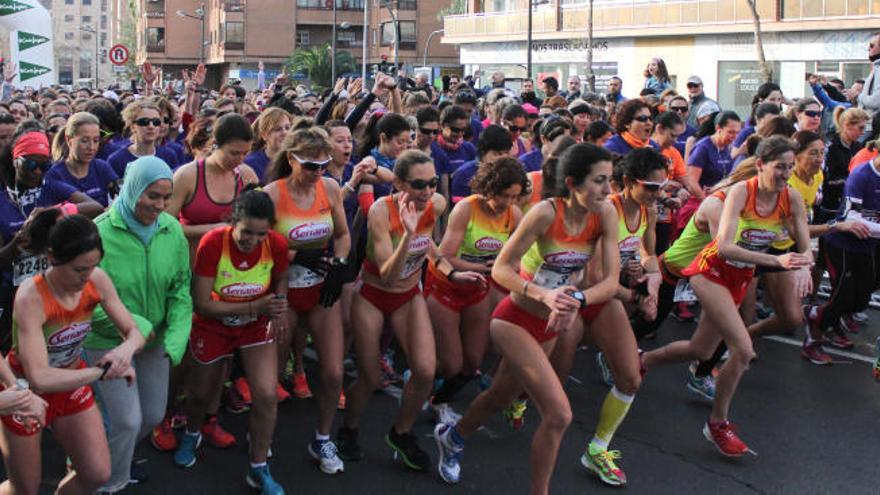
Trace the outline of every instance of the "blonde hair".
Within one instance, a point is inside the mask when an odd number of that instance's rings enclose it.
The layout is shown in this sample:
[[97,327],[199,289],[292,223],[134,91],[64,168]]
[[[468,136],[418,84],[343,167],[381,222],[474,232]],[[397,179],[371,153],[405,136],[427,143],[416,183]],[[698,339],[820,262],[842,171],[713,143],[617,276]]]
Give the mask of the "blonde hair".
[[123,120],[125,124],[126,129],[130,129],[134,125],[134,121],[137,120],[138,116],[141,112],[141,111],[149,109],[154,110],[161,115],[161,112],[159,108],[154,102],[146,100],[136,100],[125,107],[122,113]]
[[54,161],[66,160],[69,156],[69,148],[67,144],[67,138],[71,138],[76,136],[80,128],[85,125],[97,125],[100,129],[100,120],[94,115],[87,112],[77,112],[69,117],[63,129],[54,135],[52,146],[52,156]]
[[846,124],[851,124],[856,122],[867,121],[871,118],[863,109],[855,108],[844,109],[842,106],[837,106],[833,112],[833,122],[838,133],[842,133],[843,129]]
[[267,145],[262,135],[269,132],[285,118],[292,123],[292,119],[290,114],[282,108],[273,107],[267,109],[256,119],[252,125],[254,137],[254,141],[252,145],[252,151],[257,151],[262,149]]

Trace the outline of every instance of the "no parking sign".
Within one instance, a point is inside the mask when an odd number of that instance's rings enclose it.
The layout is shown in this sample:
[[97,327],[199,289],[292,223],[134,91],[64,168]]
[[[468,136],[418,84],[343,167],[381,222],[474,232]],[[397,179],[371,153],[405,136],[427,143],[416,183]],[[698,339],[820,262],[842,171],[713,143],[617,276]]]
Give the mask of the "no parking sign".
[[108,57],[111,63],[118,66],[124,65],[129,59],[129,51],[126,45],[118,44],[111,47],[108,53]]

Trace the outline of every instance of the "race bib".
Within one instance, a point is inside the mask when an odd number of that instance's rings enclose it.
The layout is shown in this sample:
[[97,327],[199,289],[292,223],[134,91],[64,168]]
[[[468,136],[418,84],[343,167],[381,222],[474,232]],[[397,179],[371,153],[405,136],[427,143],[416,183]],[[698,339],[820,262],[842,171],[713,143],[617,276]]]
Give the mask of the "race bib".
[[288,269],[288,288],[304,288],[313,287],[323,282],[324,278],[317,273],[301,265],[291,264]]
[[227,316],[221,319],[221,321],[225,326],[236,327],[244,326],[253,322],[257,321],[257,317],[250,315],[233,315],[231,316]]
[[57,368],[67,367],[81,357],[81,345],[87,336],[91,328],[89,320],[85,322],[75,322],[51,335],[47,340],[47,348],[48,360],[50,367]]
[[537,285],[544,288],[552,290],[569,284],[573,272],[567,271],[560,271],[546,265],[542,265],[535,273],[532,281]]
[[408,251],[409,254],[405,261],[400,277],[400,279],[406,279],[415,273],[421,270],[426,255],[432,241],[431,237],[427,235],[418,235],[410,240]]
[[36,256],[22,256],[13,261],[13,285],[16,287],[20,286],[24,281],[48,269],[49,265],[48,260],[44,255]]
[[676,285],[674,293],[673,302],[692,302],[697,301],[697,297],[687,279],[680,279]]

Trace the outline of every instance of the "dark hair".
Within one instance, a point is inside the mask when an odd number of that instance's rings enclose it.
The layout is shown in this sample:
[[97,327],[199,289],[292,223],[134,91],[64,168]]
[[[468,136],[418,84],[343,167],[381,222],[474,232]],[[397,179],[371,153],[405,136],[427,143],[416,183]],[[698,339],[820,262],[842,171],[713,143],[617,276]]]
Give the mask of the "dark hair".
[[779,135],[787,137],[791,137],[796,131],[794,124],[788,119],[782,116],[775,116],[768,120],[764,126],[760,129],[756,130],[756,134],[760,134],[762,137],[766,137],[775,135]]
[[440,115],[440,121],[443,126],[451,125],[456,120],[469,120],[469,114],[464,108],[457,105],[445,107]]
[[454,100],[454,104],[457,105],[467,104],[476,105],[477,103],[477,97],[473,92],[469,91],[459,91],[455,93]]
[[440,118],[440,115],[434,107],[428,106],[418,110],[415,115],[419,126],[421,126],[426,123],[435,122],[439,122]]
[[49,208],[36,214],[35,218],[29,223],[26,231],[22,233],[24,237],[27,249],[32,254],[42,254],[50,250],[56,266],[67,264],[80,255],[96,249],[103,255],[104,254],[102,242],[95,225],[89,218],[79,214],[63,216],[58,208]]
[[216,120],[213,134],[215,145],[221,147],[231,142],[238,140],[248,142],[252,142],[254,138],[253,130],[250,123],[241,115],[234,113],[229,113]]
[[504,120],[511,121],[518,118],[527,118],[527,114],[521,105],[517,104],[513,104],[506,107],[502,113],[501,119]]
[[733,121],[737,122],[741,122],[741,119],[737,113],[733,111],[727,110],[719,113],[713,119],[709,119],[714,122],[714,127],[725,127],[729,122]]
[[12,124],[16,124],[15,117],[8,113],[3,112],[5,113],[0,113],[0,124],[7,124],[5,125]]
[[651,147],[645,148],[636,148],[629,152],[623,159],[620,166],[623,176],[635,180],[643,180],[647,178],[650,173],[656,170],[667,170],[667,160],[662,154]]
[[213,135],[214,118],[199,118],[189,126],[189,131],[185,140],[185,148],[189,154],[194,155],[196,150],[202,147],[210,140]]
[[715,112],[708,115],[706,119],[699,126],[697,130],[693,135],[696,139],[700,139],[704,137],[709,136],[715,133],[716,128],[715,124],[715,120],[720,114],[720,112]]
[[504,128],[494,124],[487,127],[480,135],[477,142],[477,158],[481,160],[483,156],[490,151],[508,152],[513,146],[512,134]]
[[409,176],[410,170],[413,166],[425,163],[433,164],[433,161],[429,155],[417,150],[407,150],[400,155],[395,162],[394,169],[394,173],[395,177],[401,180],[406,181]]
[[556,183],[555,192],[557,197],[568,197],[569,192],[565,185],[565,179],[572,178],[574,185],[579,186],[583,184],[595,164],[601,161],[611,161],[612,157],[610,152],[603,148],[589,143],[580,143],[568,147],[559,157],[556,169]]
[[658,57],[654,57],[653,60],[655,60],[657,64],[657,74],[656,79],[660,82],[665,82],[669,83],[670,81],[668,70],[666,66],[665,62],[662,58]]
[[754,113],[754,120],[756,121],[768,115],[781,115],[781,109],[777,104],[765,102],[758,104],[755,108]]
[[763,101],[770,96],[771,93],[775,91],[782,91],[779,85],[773,82],[765,82],[759,86],[756,94],[754,98],[753,105]]
[[87,102],[85,106],[85,111],[93,114],[99,119],[101,128],[115,135],[121,133],[124,127],[124,123],[121,114],[113,104],[106,100],[94,99]]
[[543,79],[543,85],[551,87],[555,89],[553,90],[558,90],[559,88],[559,84],[558,80],[554,77],[550,76],[552,77],[547,77]]
[[512,186],[517,184],[521,186],[521,196],[527,194],[529,187],[529,181],[521,163],[515,158],[505,156],[488,163],[481,163],[475,175],[470,182],[470,186],[473,192],[487,197],[500,195],[505,190]]
[[790,138],[776,135],[763,139],[757,148],[755,155],[761,160],[766,163],[777,159],[783,154],[787,152],[797,152],[797,143]]
[[659,114],[655,119],[655,126],[661,126],[665,129],[672,129],[680,125],[684,125],[684,121],[678,113],[670,111],[666,111]]
[[392,113],[386,113],[384,114],[373,114],[364,131],[364,137],[359,151],[359,155],[364,157],[369,156],[372,149],[377,148],[380,143],[380,135],[383,134],[388,137],[393,137],[404,132],[411,132],[411,128],[409,123],[403,116]]
[[622,133],[627,130],[627,126],[631,123],[638,112],[643,109],[648,109],[650,112],[650,107],[644,100],[635,98],[624,101],[618,108],[615,121],[615,126],[618,133]]
[[568,148],[578,143],[573,137],[563,134],[554,139],[551,143],[549,151],[544,158],[541,168],[542,176],[542,189],[541,194],[543,200],[557,195],[556,191],[557,189],[556,172],[560,155]]
[[813,105],[818,105],[821,110],[821,105],[815,98],[811,97],[804,97],[796,101],[795,108],[795,113],[801,113],[805,111],[808,106]]
[[605,135],[609,132],[615,132],[611,125],[607,122],[603,120],[598,120],[591,123],[587,129],[585,133],[585,138],[591,141],[597,140]]
[[269,195],[258,188],[257,184],[248,184],[239,196],[234,201],[231,214],[228,222],[233,225],[244,218],[252,218],[268,220],[270,225],[274,225],[276,220],[275,211],[275,207]]
[[536,124],[534,129],[535,139],[535,145],[541,146],[541,139],[551,142],[561,135],[565,135],[566,131],[570,132],[575,129],[572,122],[565,118],[554,115],[551,115],[545,119],[539,120]]
[[805,150],[809,145],[816,141],[823,141],[822,137],[818,134],[814,132],[810,131],[803,130],[797,132],[793,135],[792,139],[797,143],[798,153]]

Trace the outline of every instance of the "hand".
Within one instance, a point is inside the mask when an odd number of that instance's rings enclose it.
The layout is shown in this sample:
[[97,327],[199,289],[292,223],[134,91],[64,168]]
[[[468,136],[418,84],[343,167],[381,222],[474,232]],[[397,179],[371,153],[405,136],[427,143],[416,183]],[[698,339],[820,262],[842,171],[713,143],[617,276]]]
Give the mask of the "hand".
[[287,67],[282,65],[282,72],[275,77],[275,84],[277,88],[281,88],[288,83]]
[[801,268],[792,272],[795,292],[798,298],[803,298],[812,293],[812,287],[813,283],[811,271],[807,268]]
[[683,187],[678,191],[677,196],[680,200],[682,205],[686,202],[687,202],[691,195],[689,191],[685,188]]
[[866,239],[870,237],[870,228],[862,222],[854,221],[843,221],[845,222],[840,222],[835,225],[837,231],[847,232],[855,236],[859,239]]
[[372,89],[372,93],[378,98],[380,98],[387,94],[389,89],[388,85],[393,84],[393,80],[389,75],[379,73],[376,78],[375,83]]
[[793,252],[789,253],[783,254],[776,257],[779,267],[790,270],[799,268],[810,267],[812,264],[812,259],[804,254]]
[[819,76],[815,74],[809,74],[808,79],[808,83],[812,86],[817,85],[819,82]]
[[135,383],[136,377],[136,371],[133,366],[129,365],[119,376],[113,378],[120,378],[124,379],[129,387]]
[[288,302],[286,296],[282,297],[273,296],[271,301],[269,305],[268,312],[269,316],[273,319],[286,316],[288,308]]
[[416,210],[414,202],[410,201],[408,193],[402,193],[399,198],[399,214],[401,222],[406,232],[410,234],[416,233],[420,217],[420,213]]
[[578,315],[577,311],[566,312],[552,311],[548,318],[547,326],[545,329],[545,333],[558,333],[566,331],[574,322]]
[[662,284],[662,277],[660,273],[646,273],[643,279],[647,282],[648,292],[649,296],[653,296],[657,300],[659,296],[659,289]]
[[286,345],[288,333],[287,328],[287,322],[286,311],[285,315],[270,319],[267,329],[267,338],[274,340],[279,345],[283,344]]
[[105,355],[95,363],[95,366],[101,367],[108,363],[111,365],[103,379],[111,379],[123,377],[130,366],[131,361],[134,351],[127,343],[123,342]]
[[580,309],[580,302],[569,294],[578,290],[578,288],[571,286],[563,286],[550,291],[546,291],[542,296],[541,301],[553,312],[558,312],[564,314],[570,312],[575,312]]
[[378,168],[375,160],[372,156],[368,156],[360,161],[354,168],[352,172],[352,176],[350,180],[352,183],[352,187],[357,187],[365,176],[372,173]]
[[27,419],[26,423],[29,428],[35,431],[45,424],[46,420],[46,411],[48,407],[48,403],[38,395],[29,390],[30,394],[28,403],[21,409],[14,413],[18,415],[23,416]]
[[30,405],[33,394],[30,390],[21,390],[11,387],[0,392],[0,415],[8,415],[13,414],[13,412],[19,413]]
[[335,83],[333,90],[333,94],[338,96],[343,90],[345,87],[345,78],[338,78]]
[[641,296],[636,307],[637,311],[642,314],[647,321],[653,321],[657,316],[657,296],[648,294],[647,296]]
[[486,287],[488,282],[483,274],[473,271],[454,271],[449,278],[449,281],[457,284],[478,285],[482,287]]
[[637,285],[641,282],[640,280],[644,274],[644,268],[640,262],[635,260],[629,260],[624,268],[624,277],[628,282],[628,286],[631,287]]
[[360,77],[352,80],[348,83],[347,90],[349,97],[354,97],[362,92],[363,86],[363,81]]
[[140,68],[140,72],[147,86],[152,86],[157,79],[159,74],[158,71],[154,71],[150,62],[146,61]]

